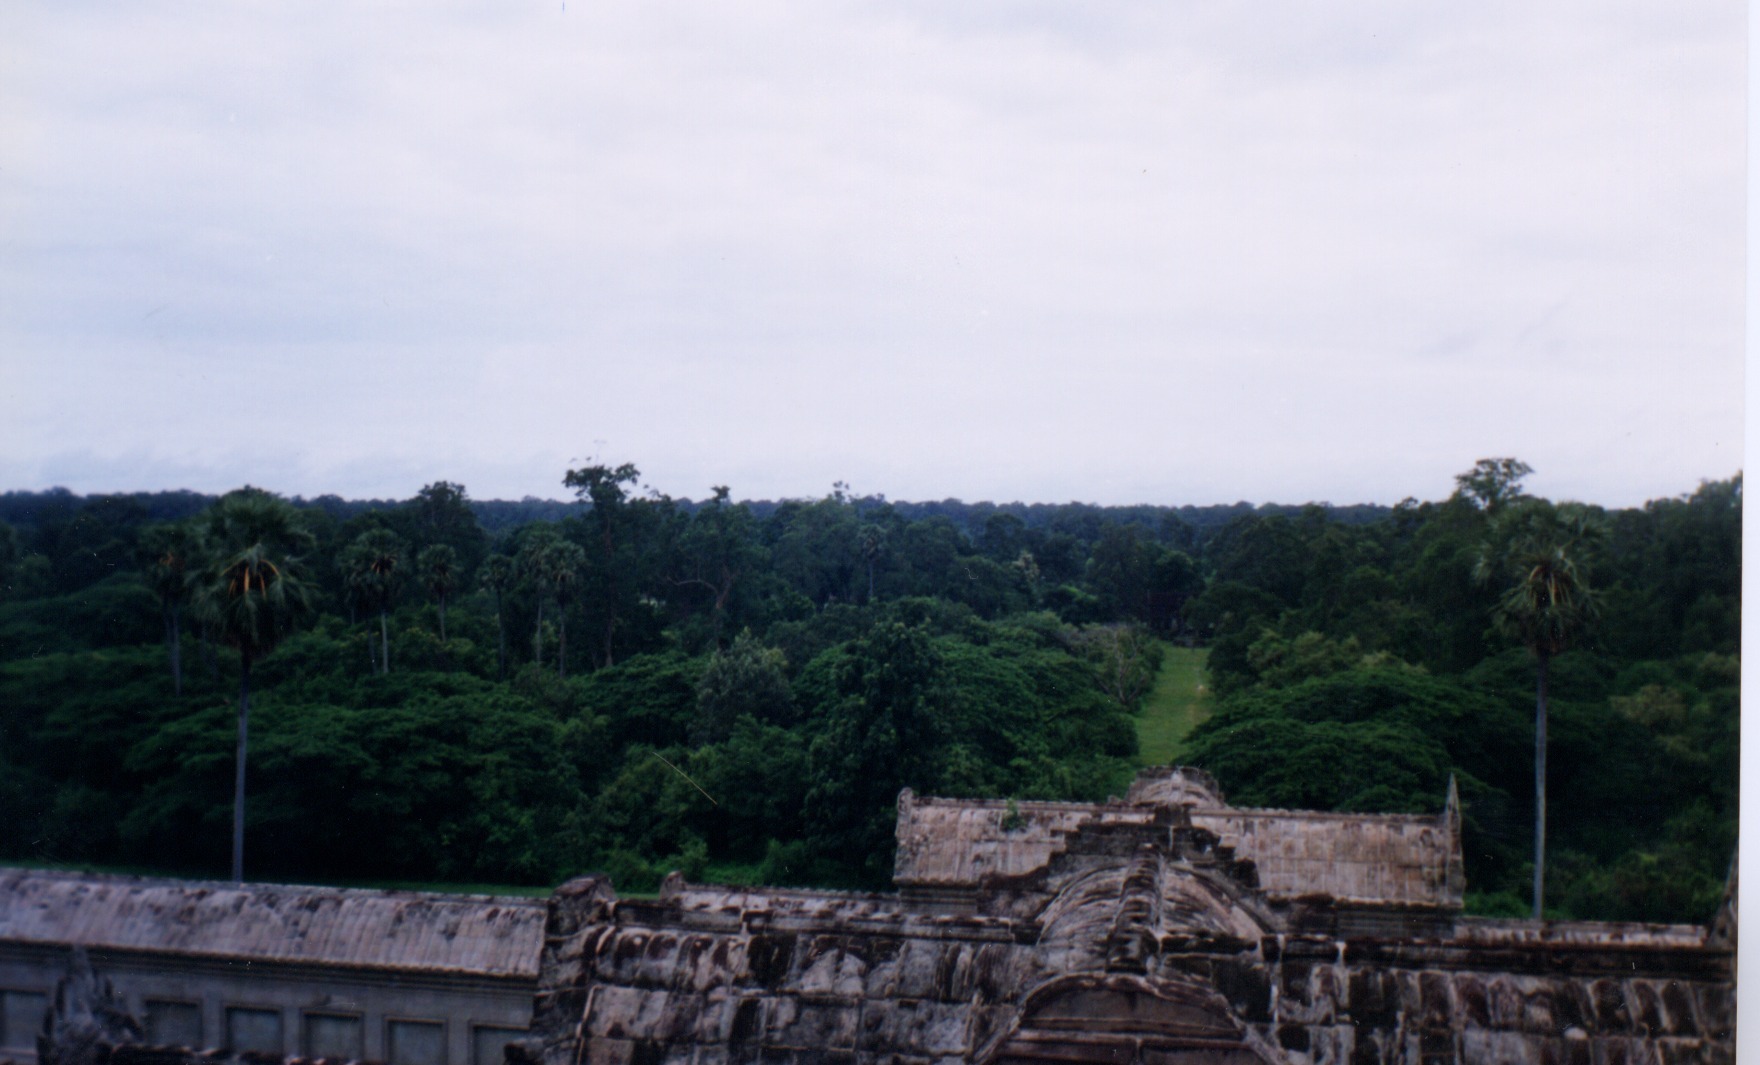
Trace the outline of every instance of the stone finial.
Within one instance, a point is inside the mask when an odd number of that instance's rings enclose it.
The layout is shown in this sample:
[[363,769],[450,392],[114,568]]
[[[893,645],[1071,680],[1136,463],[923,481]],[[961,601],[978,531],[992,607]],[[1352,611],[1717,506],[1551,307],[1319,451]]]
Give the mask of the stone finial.
[[1738,902],[1739,890],[1738,883],[1739,845],[1732,853],[1729,871],[1722,900],[1707,932],[1706,944],[1735,950],[1737,946]]
[[1464,899],[1465,885],[1461,803],[1456,775],[1450,772],[1446,802],[1442,817],[1447,849],[1446,870],[1446,891],[1448,897],[1458,903]]
[[1134,805],[1189,806],[1208,809],[1224,807],[1226,803],[1216,780],[1208,773],[1195,767],[1181,766],[1156,766],[1141,770],[1131,784],[1124,801]]
[[37,1041],[39,1065],[99,1065],[108,1059],[110,1049],[119,1045],[138,1042],[142,1037],[141,1025],[126,1009],[124,999],[114,988],[108,978],[96,974],[84,949],[77,946],[72,949],[66,974],[57,982],[51,1007],[46,1013]]

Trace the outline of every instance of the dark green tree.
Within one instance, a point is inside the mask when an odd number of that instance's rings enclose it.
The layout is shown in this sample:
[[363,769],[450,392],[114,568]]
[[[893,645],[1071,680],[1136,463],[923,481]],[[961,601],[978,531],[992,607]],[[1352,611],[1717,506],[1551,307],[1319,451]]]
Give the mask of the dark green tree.
[[378,613],[381,632],[381,654],[379,660],[379,673],[389,674],[389,638],[388,613],[401,583],[406,547],[396,534],[385,528],[374,528],[362,533],[345,549],[339,559],[352,598]]
[[15,587],[16,574],[26,554],[23,544],[15,528],[6,522],[0,521],[0,602],[5,602],[15,598],[20,598]]
[[764,646],[747,630],[743,630],[725,651],[719,651],[711,656],[697,690],[697,714],[692,724],[690,736],[691,742],[698,745],[722,741],[732,735],[735,725],[741,717],[748,716],[763,724],[782,725],[793,723],[793,698],[788,679],[785,656],[781,650]]
[[591,505],[588,516],[598,548],[597,573],[599,608],[603,618],[601,666],[614,665],[614,640],[624,593],[631,591],[619,561],[620,533],[628,518],[628,486],[635,483],[641,475],[633,464],[626,463],[616,467],[597,465],[567,471],[563,484],[575,490],[578,499]]
[[395,528],[417,544],[445,544],[457,551],[457,565],[468,576],[488,553],[488,537],[477,520],[464,486],[446,481],[438,481],[425,486],[410,500],[401,506]]
[[1141,540],[1139,528],[1135,525],[1109,523],[1092,549],[1087,569],[1086,581],[1091,591],[1101,600],[1102,608],[1108,618],[1120,621],[1139,621],[1147,618],[1152,553]]
[[864,563],[861,555],[859,521],[854,508],[839,492],[813,503],[790,501],[777,508],[766,523],[776,575],[817,606],[823,607],[833,602],[856,602],[859,575]]
[[535,613],[533,643],[534,663],[542,666],[543,630],[543,606],[551,590],[552,560],[563,541],[553,525],[541,525],[533,528],[521,546],[517,560],[517,568],[521,577],[535,589]]
[[191,580],[199,566],[202,547],[198,529],[192,524],[157,524],[143,530],[140,543],[148,571],[149,581],[160,602],[168,657],[175,695],[181,696],[183,684],[181,652],[182,609],[191,596]]
[[866,602],[873,602],[875,597],[875,581],[876,565],[887,549],[887,533],[885,527],[868,521],[861,526],[859,536],[860,551],[866,568],[867,584],[867,595]]
[[712,498],[699,508],[680,537],[676,571],[670,582],[675,588],[696,590],[709,598],[711,641],[716,650],[721,648],[728,616],[734,605],[736,589],[766,562],[749,510],[743,505],[730,504],[727,486],[714,486]]
[[439,637],[443,643],[446,639],[446,611],[448,602],[460,583],[460,574],[456,549],[446,544],[434,544],[422,550],[417,559],[417,567],[423,584],[436,603],[438,614]]
[[486,558],[479,571],[480,584],[494,596],[497,633],[497,679],[506,680],[507,659],[505,629],[504,597],[513,584],[518,572],[513,559],[506,555],[494,554]]
[[1480,582],[1504,587],[1491,616],[1498,632],[1522,642],[1536,658],[1534,872],[1532,910],[1535,920],[1542,915],[1546,826],[1546,749],[1548,668],[1552,658],[1571,646],[1597,611],[1589,576],[1590,554],[1605,536],[1603,527],[1584,507],[1533,502],[1499,511],[1475,572]]
[[311,542],[296,511],[283,501],[268,494],[246,490],[226,496],[208,515],[206,525],[219,553],[196,584],[194,603],[226,644],[239,652],[241,670],[234,793],[232,879],[243,880],[243,842],[251,667],[254,662],[271,652],[310,609],[308,586],[297,576],[297,559],[288,548]]
[[1085,626],[1071,631],[1069,638],[1072,649],[1094,665],[1096,685],[1126,713],[1134,713],[1152,686],[1163,656],[1162,646],[1142,626],[1122,624]]
[[566,633],[569,609],[575,599],[579,589],[580,576],[586,562],[585,551],[577,544],[564,540],[553,544],[543,557],[543,576],[549,593],[556,603],[559,642],[558,659],[558,677],[565,677],[568,657]]
[[1494,515],[1507,505],[1523,498],[1520,482],[1534,470],[1528,464],[1512,457],[1479,459],[1473,469],[1456,476],[1457,494],[1470,500],[1482,510]]
[[841,652],[833,668],[836,697],[820,734],[809,749],[811,783],[806,797],[806,820],[812,829],[812,842],[820,853],[849,863],[853,855],[863,883],[883,884],[892,867],[892,815],[900,788],[934,786],[936,754],[942,747],[939,676],[941,657],[925,628],[894,621],[879,625]]

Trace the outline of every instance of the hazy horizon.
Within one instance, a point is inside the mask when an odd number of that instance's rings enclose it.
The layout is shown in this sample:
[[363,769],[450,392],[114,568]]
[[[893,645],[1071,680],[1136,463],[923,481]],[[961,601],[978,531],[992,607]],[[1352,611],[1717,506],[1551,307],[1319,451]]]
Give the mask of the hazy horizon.
[[[1303,506],[1313,504],[1336,507],[1379,506],[1391,508],[1409,497],[1422,502],[1439,502],[1453,493],[1454,483],[1451,475],[1447,489],[1431,496],[1409,495],[1392,500],[1303,498],[1293,499],[1134,500],[1107,502],[1083,498],[1045,499],[946,496],[926,498],[896,496],[881,489],[864,491],[850,485],[847,494],[855,502],[878,498],[896,504],[925,504],[956,502],[967,505],[1022,506],[1056,506],[1073,504],[1109,507],[1153,506],[1164,507]],[[288,498],[309,502],[328,496],[359,503],[398,503],[410,500],[417,491],[391,496],[345,495],[334,491],[284,492],[272,485],[248,482],[211,490],[182,486],[158,488],[153,487],[81,491],[62,485],[28,488],[0,486],[0,493],[66,490],[80,497],[184,491],[216,497],[243,487],[257,487]],[[1704,477],[1680,491],[1628,503],[1607,503],[1600,500],[1551,495],[1537,486],[1538,474],[1525,479],[1524,488],[1529,494],[1562,502],[1568,501],[1597,505],[1610,510],[1640,507],[1653,500],[1678,498],[1689,495],[1705,482],[1729,480],[1743,471],[1737,470],[1723,477]],[[472,502],[515,504],[530,501],[567,504],[580,502],[570,495],[505,497],[481,495],[462,484]],[[817,494],[759,497],[730,493],[735,503],[775,503],[818,500],[833,494],[830,486]],[[644,476],[635,491],[643,495],[649,487],[676,499],[700,504],[711,496],[711,489],[696,493],[670,490],[667,486],[653,484]]]

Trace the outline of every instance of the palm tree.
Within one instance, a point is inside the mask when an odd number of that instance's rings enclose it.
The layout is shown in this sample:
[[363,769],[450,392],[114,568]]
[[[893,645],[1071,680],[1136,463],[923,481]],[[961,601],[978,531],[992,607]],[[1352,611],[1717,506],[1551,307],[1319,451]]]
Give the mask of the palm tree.
[[1537,660],[1535,767],[1535,848],[1532,911],[1537,921],[1542,915],[1544,881],[1548,672],[1550,660],[1570,646],[1596,614],[1596,599],[1589,582],[1588,558],[1606,533],[1586,508],[1569,505],[1556,508],[1545,502],[1530,502],[1504,511],[1493,520],[1489,538],[1475,566],[1475,575],[1482,584],[1503,578],[1509,582],[1493,608],[1493,623],[1500,633],[1521,640]]
[[483,586],[492,592],[495,598],[498,642],[498,678],[505,681],[507,660],[503,605],[504,594],[512,584],[517,573],[513,559],[506,555],[494,554],[484,560],[480,573],[480,579]]
[[604,616],[602,665],[608,667],[613,664],[613,647],[620,606],[620,573],[617,560],[618,542],[617,530],[625,526],[629,519],[628,492],[624,486],[634,484],[639,479],[639,472],[633,464],[626,463],[614,468],[598,465],[568,471],[564,479],[565,486],[573,488],[579,500],[593,504],[587,516],[599,533],[600,558],[597,567],[604,583],[600,590]]
[[192,565],[202,550],[200,531],[191,524],[157,524],[142,531],[141,548],[148,569],[150,582],[160,601],[170,668],[174,684],[174,695],[180,696],[182,685],[181,650],[182,608],[191,596]]
[[544,576],[550,591],[556,600],[559,636],[558,677],[565,677],[567,652],[566,633],[566,621],[568,610],[578,588],[578,577],[586,562],[585,551],[577,544],[567,541],[559,541],[544,554]]
[[561,540],[560,535],[552,526],[540,525],[532,528],[520,550],[517,566],[522,576],[534,586],[536,605],[533,642],[535,663],[541,665],[543,640],[543,605],[549,590],[550,557]]
[[206,516],[206,527],[212,542],[225,548],[204,569],[194,587],[194,604],[202,621],[240,654],[241,672],[237,733],[232,851],[232,878],[242,883],[244,792],[250,698],[251,664],[273,650],[310,606],[309,588],[295,573],[297,561],[292,549],[312,543],[296,511],[279,498],[249,488],[224,497]]
[[341,562],[351,594],[378,611],[381,625],[380,673],[389,674],[388,609],[396,594],[401,564],[405,549],[401,540],[388,529],[376,528],[360,534],[343,553]]
[[872,604],[875,594],[875,569],[877,561],[886,552],[886,530],[878,525],[867,523],[862,526],[860,532],[860,550],[866,564],[867,580],[867,602]]
[[434,544],[424,549],[417,558],[417,567],[424,584],[437,603],[440,639],[443,644],[446,640],[446,608],[449,597],[455,591],[459,581],[457,552],[451,546],[444,544]]

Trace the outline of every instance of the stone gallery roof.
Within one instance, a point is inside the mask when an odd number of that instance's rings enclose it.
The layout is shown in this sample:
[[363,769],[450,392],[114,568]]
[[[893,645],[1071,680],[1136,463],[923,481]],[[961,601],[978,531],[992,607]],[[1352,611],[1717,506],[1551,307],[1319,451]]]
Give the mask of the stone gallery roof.
[[0,868],[0,941],[82,946],[93,949],[163,952],[206,957],[536,979],[546,909],[542,899],[514,897],[187,881]]
[[1165,767],[1142,772],[1124,801],[1094,804],[937,799],[904,792],[899,801],[895,879],[902,887],[976,887],[986,876],[1019,877],[1045,868],[1083,827],[1116,828],[1154,824],[1158,810],[1182,809],[1194,826],[1214,834],[1235,859],[1253,863],[1259,890],[1276,902],[1315,894],[1364,905],[1460,908],[1463,893],[1458,804],[1451,789],[1449,805],[1438,815],[1369,815],[1233,808],[1225,804],[1214,782],[1199,770]]
[[1444,816],[1354,815],[1264,810],[1192,810],[1193,824],[1214,832],[1235,849],[1236,857],[1254,861],[1261,889],[1274,899],[1324,893],[1344,902],[1460,907],[1463,885],[1450,886],[1449,862],[1460,862],[1458,833],[1450,833]]

